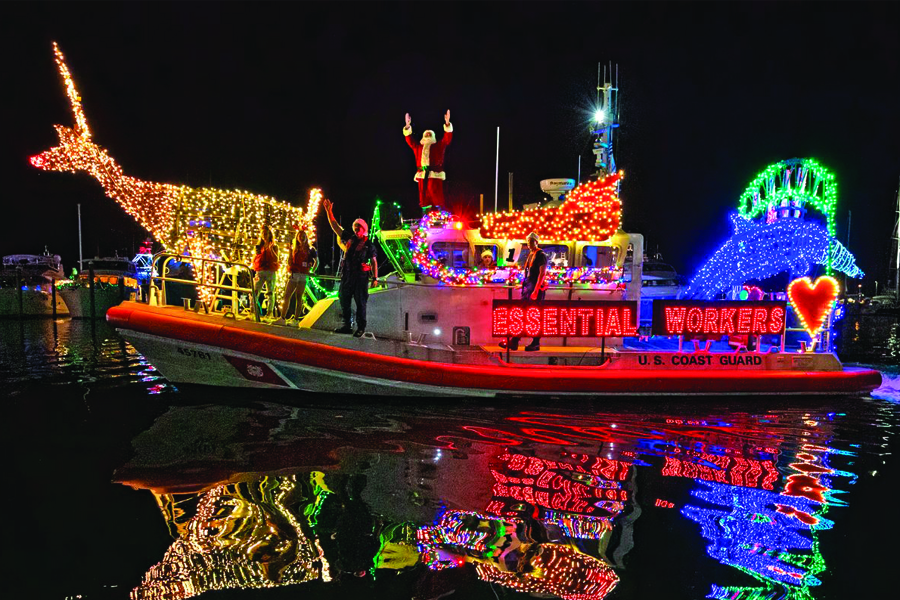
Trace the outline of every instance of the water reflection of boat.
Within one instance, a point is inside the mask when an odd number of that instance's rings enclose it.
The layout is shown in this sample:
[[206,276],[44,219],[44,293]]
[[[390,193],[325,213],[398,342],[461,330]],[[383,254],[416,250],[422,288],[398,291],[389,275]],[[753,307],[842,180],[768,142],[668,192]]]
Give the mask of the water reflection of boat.
[[[507,411],[490,414],[468,409],[382,409],[377,411],[266,405],[255,408],[220,406],[174,407],[134,441],[135,457],[116,473],[117,480],[139,488],[152,488],[175,541],[160,565],[149,570],[133,598],[159,597],[160,590],[178,590],[184,598],[207,589],[271,587],[329,578],[337,582],[362,577],[372,594],[383,583],[382,572],[413,570],[420,574],[406,583],[448,593],[477,579],[517,590],[563,598],[600,599],[631,575],[622,561],[634,544],[633,525],[645,510],[655,511],[654,524],[671,508],[698,527],[710,558],[754,577],[761,585],[748,588],[735,571],[734,585],[712,584],[709,597],[805,598],[826,566],[817,538],[835,523],[824,516],[828,506],[837,503],[837,480],[856,477],[833,464],[849,452],[830,447],[836,413],[820,414],[808,408],[693,416],[622,412],[585,414]],[[700,565],[697,556],[683,556],[685,564]],[[642,482],[640,505],[635,495],[637,480]],[[711,571],[718,583],[724,572]]]
[[[73,279],[57,282],[58,294],[62,297],[73,318],[104,318],[108,309],[126,300],[135,300],[137,292],[137,271],[134,263],[130,259],[119,257],[106,257],[87,260],[88,268],[84,269]],[[91,271],[94,277],[93,294],[93,315],[91,314],[92,306],[90,279]]]
[[[2,270],[0,274],[0,316],[18,316],[20,312],[19,302],[21,297],[21,315],[26,316],[53,316],[54,310],[53,282],[65,276],[59,255],[40,255],[18,254],[3,257]],[[55,299],[56,315],[66,315],[70,312],[61,298],[57,296]]]

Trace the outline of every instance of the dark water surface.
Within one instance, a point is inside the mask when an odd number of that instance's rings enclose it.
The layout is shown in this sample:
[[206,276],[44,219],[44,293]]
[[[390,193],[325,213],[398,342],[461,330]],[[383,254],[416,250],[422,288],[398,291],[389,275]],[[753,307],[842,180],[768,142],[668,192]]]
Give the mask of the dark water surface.
[[233,390],[175,389],[107,325],[66,320],[0,321],[0,384],[4,400],[3,439],[11,470],[6,488],[5,586],[38,598],[277,598],[634,598],[823,599],[880,597],[893,592],[898,527],[892,513],[896,486],[899,415],[896,366],[888,372],[888,386],[870,398],[802,400],[772,398],[704,400],[685,398],[577,402],[502,400],[493,403],[432,400],[396,401]]

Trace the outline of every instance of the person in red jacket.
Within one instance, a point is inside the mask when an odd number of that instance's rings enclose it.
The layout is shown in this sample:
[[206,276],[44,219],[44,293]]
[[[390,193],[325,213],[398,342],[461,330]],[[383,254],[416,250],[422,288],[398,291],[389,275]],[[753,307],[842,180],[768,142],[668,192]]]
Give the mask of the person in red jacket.
[[[282,304],[281,317],[276,324],[292,324],[291,320],[295,317],[299,319],[302,315],[303,303],[303,296],[305,291],[307,279],[310,273],[314,272],[318,264],[318,259],[316,250],[309,242],[306,231],[298,228],[292,243],[289,259],[289,265],[290,277],[286,285]],[[296,307],[293,315],[288,317],[291,300],[296,295]]]
[[415,154],[417,170],[415,176],[419,189],[419,204],[423,211],[432,208],[439,208],[444,205],[443,186],[445,175],[443,165],[445,149],[452,141],[453,128],[450,122],[450,110],[445,113],[444,135],[441,140],[437,141],[432,130],[425,130],[420,141],[415,141],[412,137],[411,117],[407,112],[405,116],[406,124],[403,130],[406,141]]
[[253,301],[257,301],[259,294],[262,290],[263,283],[267,285],[267,316],[272,317],[274,313],[274,291],[275,275],[278,269],[277,247],[274,243],[273,233],[268,225],[262,225],[260,232],[260,238],[256,246],[256,254],[253,261],[252,267],[256,274],[253,289]]

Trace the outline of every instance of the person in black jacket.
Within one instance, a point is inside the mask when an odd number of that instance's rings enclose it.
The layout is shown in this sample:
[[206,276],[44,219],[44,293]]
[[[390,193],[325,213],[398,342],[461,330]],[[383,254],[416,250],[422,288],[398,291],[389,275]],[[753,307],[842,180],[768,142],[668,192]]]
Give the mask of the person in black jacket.
[[[335,330],[334,333],[347,334],[352,333],[356,337],[360,337],[366,332],[366,309],[369,281],[371,276],[373,285],[377,283],[378,268],[374,245],[368,237],[368,226],[364,220],[356,219],[352,226],[353,234],[344,230],[333,215],[333,203],[326,198],[323,202],[332,229],[339,239],[338,244],[344,252],[343,265],[339,293],[339,300],[342,312],[343,326]],[[356,328],[355,333],[351,325],[351,299],[356,303]]]

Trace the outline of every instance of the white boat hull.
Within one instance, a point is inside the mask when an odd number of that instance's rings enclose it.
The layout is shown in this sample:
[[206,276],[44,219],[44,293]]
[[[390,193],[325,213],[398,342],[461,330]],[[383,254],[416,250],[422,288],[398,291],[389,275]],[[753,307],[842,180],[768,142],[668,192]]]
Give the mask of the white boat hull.
[[[22,292],[22,316],[53,316],[53,298],[50,292],[28,290]],[[17,289],[0,289],[0,317],[19,317],[19,302]],[[71,313],[58,293],[56,299],[56,316],[67,316]]]
[[[58,296],[61,296],[72,318],[91,318],[90,288],[75,288],[73,289],[61,289],[57,291]],[[126,290],[124,300],[118,288],[111,288],[95,289],[94,308],[94,318],[104,318],[108,309],[119,304],[125,300],[135,300],[135,290]]]

